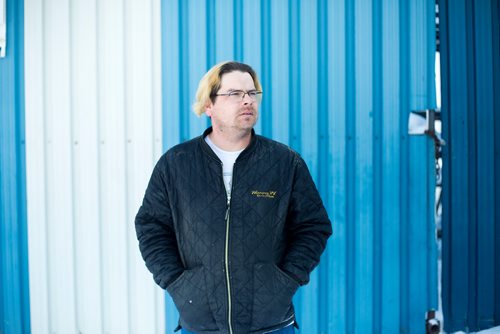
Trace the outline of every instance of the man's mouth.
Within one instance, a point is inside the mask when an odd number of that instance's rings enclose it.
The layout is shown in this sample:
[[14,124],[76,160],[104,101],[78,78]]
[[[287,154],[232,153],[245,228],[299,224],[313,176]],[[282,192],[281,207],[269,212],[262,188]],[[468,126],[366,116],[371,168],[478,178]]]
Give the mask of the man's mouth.
[[246,116],[252,116],[254,115],[253,111],[247,110],[248,111],[244,111],[239,115]]

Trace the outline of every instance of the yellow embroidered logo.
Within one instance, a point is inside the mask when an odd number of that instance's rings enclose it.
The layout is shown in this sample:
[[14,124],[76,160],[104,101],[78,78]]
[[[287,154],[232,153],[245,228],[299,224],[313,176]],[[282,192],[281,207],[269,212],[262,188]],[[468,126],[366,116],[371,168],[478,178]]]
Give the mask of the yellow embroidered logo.
[[251,195],[261,198],[275,198],[277,191],[259,191],[255,190],[251,192]]

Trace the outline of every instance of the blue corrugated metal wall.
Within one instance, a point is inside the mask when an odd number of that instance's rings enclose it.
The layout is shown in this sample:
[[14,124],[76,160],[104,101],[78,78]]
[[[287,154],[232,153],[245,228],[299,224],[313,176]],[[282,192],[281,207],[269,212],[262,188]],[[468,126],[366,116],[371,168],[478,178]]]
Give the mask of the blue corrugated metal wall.
[[500,81],[500,0],[479,1],[467,0],[454,1],[440,0],[440,13],[443,135],[447,143],[443,153],[443,272],[442,286],[443,306],[446,331],[474,331],[500,325],[500,170]]
[[0,252],[0,333],[30,333],[29,308],[26,203],[24,120],[24,26],[23,1],[8,0],[6,4],[7,34],[6,58],[0,58]]
[[[437,263],[434,218],[434,150],[432,141],[426,137],[410,137],[407,133],[409,111],[435,108],[434,65],[435,39],[434,2],[421,0],[387,0],[383,1],[271,0],[164,0],[162,4],[164,143],[165,149],[187,139],[200,135],[209,123],[207,119],[198,119],[190,110],[199,78],[216,62],[233,59],[249,63],[258,71],[263,85],[264,97],[256,132],[290,145],[304,157],[318,186],[333,222],[334,232],[320,266],[313,274],[309,285],[301,289],[295,299],[302,333],[424,333],[425,311],[437,307]],[[178,317],[171,302],[167,297],[167,333],[176,326]]]

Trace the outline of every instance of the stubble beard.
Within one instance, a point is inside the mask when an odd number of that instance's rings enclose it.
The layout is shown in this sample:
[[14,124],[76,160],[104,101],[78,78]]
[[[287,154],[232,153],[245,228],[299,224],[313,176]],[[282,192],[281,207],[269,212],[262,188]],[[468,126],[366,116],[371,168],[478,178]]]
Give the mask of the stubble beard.
[[[215,130],[226,135],[233,136],[231,135],[243,136],[251,132],[256,123],[258,119],[258,110],[255,108],[242,108],[237,111],[237,115],[233,118],[232,122],[224,122],[221,118],[214,122],[214,117],[212,120],[212,124]],[[253,115],[240,115],[246,111],[251,111]]]
[[246,115],[242,116],[238,116],[237,123],[236,121],[235,128],[236,128],[241,130],[250,132],[253,128],[257,122],[257,118],[256,111],[253,111],[255,115],[249,116],[251,115],[247,116]]

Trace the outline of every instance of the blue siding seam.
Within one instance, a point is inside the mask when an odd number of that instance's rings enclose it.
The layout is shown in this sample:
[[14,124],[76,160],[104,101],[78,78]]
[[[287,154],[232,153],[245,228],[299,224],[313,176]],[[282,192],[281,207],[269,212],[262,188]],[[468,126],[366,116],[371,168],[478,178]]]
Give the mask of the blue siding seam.
[[[476,186],[477,202],[477,222],[476,226],[477,232],[477,269],[475,286],[477,291],[475,303],[476,308],[475,313],[477,320],[477,330],[489,328],[493,326],[494,303],[492,291],[494,290],[494,223],[493,219],[494,213],[494,190],[492,182],[494,181],[494,147],[488,144],[494,140],[493,105],[493,60],[489,58],[492,45],[490,45],[493,24],[490,20],[492,10],[491,1],[477,2],[472,3],[474,10],[473,15],[474,23],[475,57],[475,68],[476,92],[475,96],[476,124],[476,140],[477,171],[476,175],[477,181]],[[484,121],[488,118],[488,123],[485,127]]]
[[271,1],[262,0],[260,4],[261,24],[260,23],[261,33],[261,62],[262,66],[261,77],[261,82],[264,92],[264,97],[262,103],[260,116],[262,119],[262,134],[267,137],[272,138],[273,122],[271,110],[273,96],[270,94],[272,83],[272,74],[271,65],[272,61],[271,54],[271,28],[270,24],[271,20]]
[[233,48],[234,54],[234,60],[241,62],[243,61],[243,18],[243,5],[242,0],[233,0],[233,15],[234,33],[233,37],[234,49]]
[[500,227],[500,171],[500,143],[500,119],[498,112],[500,109],[500,59],[498,56],[500,53],[500,1],[492,1],[491,19],[492,25],[492,39],[491,43],[492,47],[493,73],[493,110],[497,112],[493,112],[494,130],[494,150],[495,154],[494,161],[494,169],[493,174],[495,182],[494,200],[495,244],[494,254],[496,254],[495,259],[495,270],[494,274],[495,290],[494,320],[493,326],[500,325],[500,282],[500,254]]
[[[167,51],[167,34],[164,32],[168,31],[168,27],[166,17],[167,9],[167,5],[166,1],[160,1],[161,10],[161,17],[160,21],[161,27],[161,58],[161,72],[162,80],[161,89],[162,111],[162,129],[165,133],[165,123],[168,119],[166,110],[167,102],[167,88],[165,82],[165,78],[167,78],[167,68],[168,64],[164,55]],[[167,136],[164,132],[162,135],[162,150],[167,147]],[[99,0],[93,0],[96,2]]]
[[216,42],[215,33],[215,0],[206,0],[206,14],[207,18],[206,21],[207,43],[207,70],[212,67],[215,63],[215,40]]
[[[301,30],[300,13],[300,1],[288,0],[288,24],[289,60],[289,106],[290,110],[289,125],[290,132],[289,139],[289,145],[300,154],[302,150],[302,143],[300,130],[301,124],[301,67],[300,60],[301,41],[300,34]],[[294,296],[294,304],[299,306],[295,309],[296,314],[302,314],[303,296],[302,290]]]
[[373,239],[373,268],[374,272],[373,283],[373,300],[372,313],[373,324],[372,333],[382,333],[382,325],[381,325],[383,310],[382,309],[382,281],[383,267],[382,260],[383,256],[382,251],[382,243],[383,239],[382,230],[382,205],[383,191],[382,154],[383,150],[382,145],[382,133],[383,115],[382,111],[383,81],[382,38],[382,5],[380,1],[372,1],[372,11],[373,67],[373,109],[372,113],[373,125],[373,209]]
[[410,25],[410,14],[409,3],[405,0],[400,0],[400,20],[399,25],[401,34],[400,39],[400,90],[401,94],[400,107],[400,128],[401,134],[400,157],[400,168],[401,172],[400,179],[400,196],[401,200],[400,225],[400,240],[401,244],[400,271],[401,282],[400,289],[400,303],[401,307],[400,314],[400,328],[403,333],[409,332],[410,323],[409,296],[409,262],[408,235],[409,210],[410,202],[408,197],[409,183],[409,145],[407,135],[407,119],[410,107],[410,98],[409,94],[410,82],[410,46],[409,41]]
[[[206,0],[206,17],[207,15],[206,23],[207,45],[207,66],[206,70],[208,71],[211,67],[215,65],[216,57],[216,53],[215,51],[216,47],[215,20],[216,20],[215,13],[215,0]],[[206,127],[211,126],[211,119],[208,117],[206,117]]]
[[289,86],[290,108],[290,125],[291,133],[289,145],[299,153],[302,151],[301,142],[301,134],[300,130],[301,124],[301,88],[300,75],[301,71],[300,58],[300,2],[291,0],[288,1],[289,18],[289,39],[290,61],[290,66],[289,70],[290,76]]
[[[317,8],[318,62],[318,111],[319,109],[318,124],[319,140],[317,141],[318,161],[318,187],[326,207],[330,207],[330,192],[328,189],[331,183],[329,176],[330,167],[328,163],[328,154],[330,151],[330,142],[328,134],[329,115],[328,110],[329,91],[328,80],[329,69],[328,64],[328,29],[327,25],[328,19],[327,4],[326,0],[319,0]],[[317,322],[321,333],[328,333],[328,316],[331,303],[328,299],[328,294],[322,292],[318,297],[318,317]],[[320,291],[327,291],[329,275],[327,263],[328,263],[328,251],[323,255],[319,271],[319,287]]]
[[355,58],[355,14],[354,1],[346,1],[345,5],[346,13],[345,23],[346,57],[346,135],[346,201],[347,205],[346,212],[346,292],[346,333],[354,333],[356,328],[354,319],[355,313],[354,300],[355,302],[355,284],[354,265],[356,245],[355,244],[355,212],[356,208],[355,199],[355,166],[354,162],[356,157],[355,142],[356,104],[355,95],[355,88],[356,78],[354,58]]
[[183,142],[189,139],[190,132],[189,129],[189,113],[190,109],[189,102],[189,61],[188,38],[187,40],[189,25],[188,18],[187,1],[179,1],[179,44],[180,42],[179,51],[179,69],[180,67],[179,76],[179,103],[180,111],[179,109],[180,123],[180,136],[179,141]]
[[477,107],[476,98],[477,90],[476,77],[475,22],[474,15],[475,9],[472,1],[466,0],[466,13],[465,17],[466,23],[466,45],[467,87],[467,104],[466,115],[468,123],[467,129],[468,153],[468,174],[467,179],[469,185],[468,202],[469,211],[467,232],[469,241],[468,248],[468,268],[467,272],[468,280],[468,296],[466,328],[477,328],[478,321],[477,312],[477,275],[478,271],[477,262],[478,249],[477,240],[478,235],[477,230],[477,172],[477,138],[475,129],[477,128]]
[[19,170],[23,172],[18,185],[18,193],[23,195],[21,199],[24,209],[19,209],[18,214],[24,224],[20,224],[20,256],[22,260],[19,265],[22,276],[21,283],[23,287],[21,290],[21,309],[23,321],[23,328],[27,333],[31,333],[30,310],[29,268],[28,236],[27,202],[26,165],[26,151],[25,128],[25,111],[24,56],[25,52],[24,43],[24,10],[25,6],[23,1],[16,2],[18,6],[18,13],[16,23],[20,38],[16,38],[17,47],[19,51],[19,61],[21,65],[16,68],[16,74],[19,79],[19,93],[17,96],[19,108],[22,112],[19,113],[19,128],[21,149],[18,158],[18,162]]
[[494,189],[494,172],[493,168],[494,160],[494,146],[489,144],[494,141],[493,104],[493,80],[492,75],[493,61],[490,57],[491,53],[491,45],[487,44],[491,41],[492,26],[491,17],[491,1],[476,2],[473,4],[475,9],[474,13],[475,29],[474,33],[476,56],[476,102],[475,107],[477,115],[476,126],[481,130],[476,130],[477,144],[477,191],[477,271],[476,280],[477,292],[476,301],[477,309],[478,329],[492,328],[494,308],[494,296],[491,292],[494,288],[494,252],[494,223],[493,219]]

